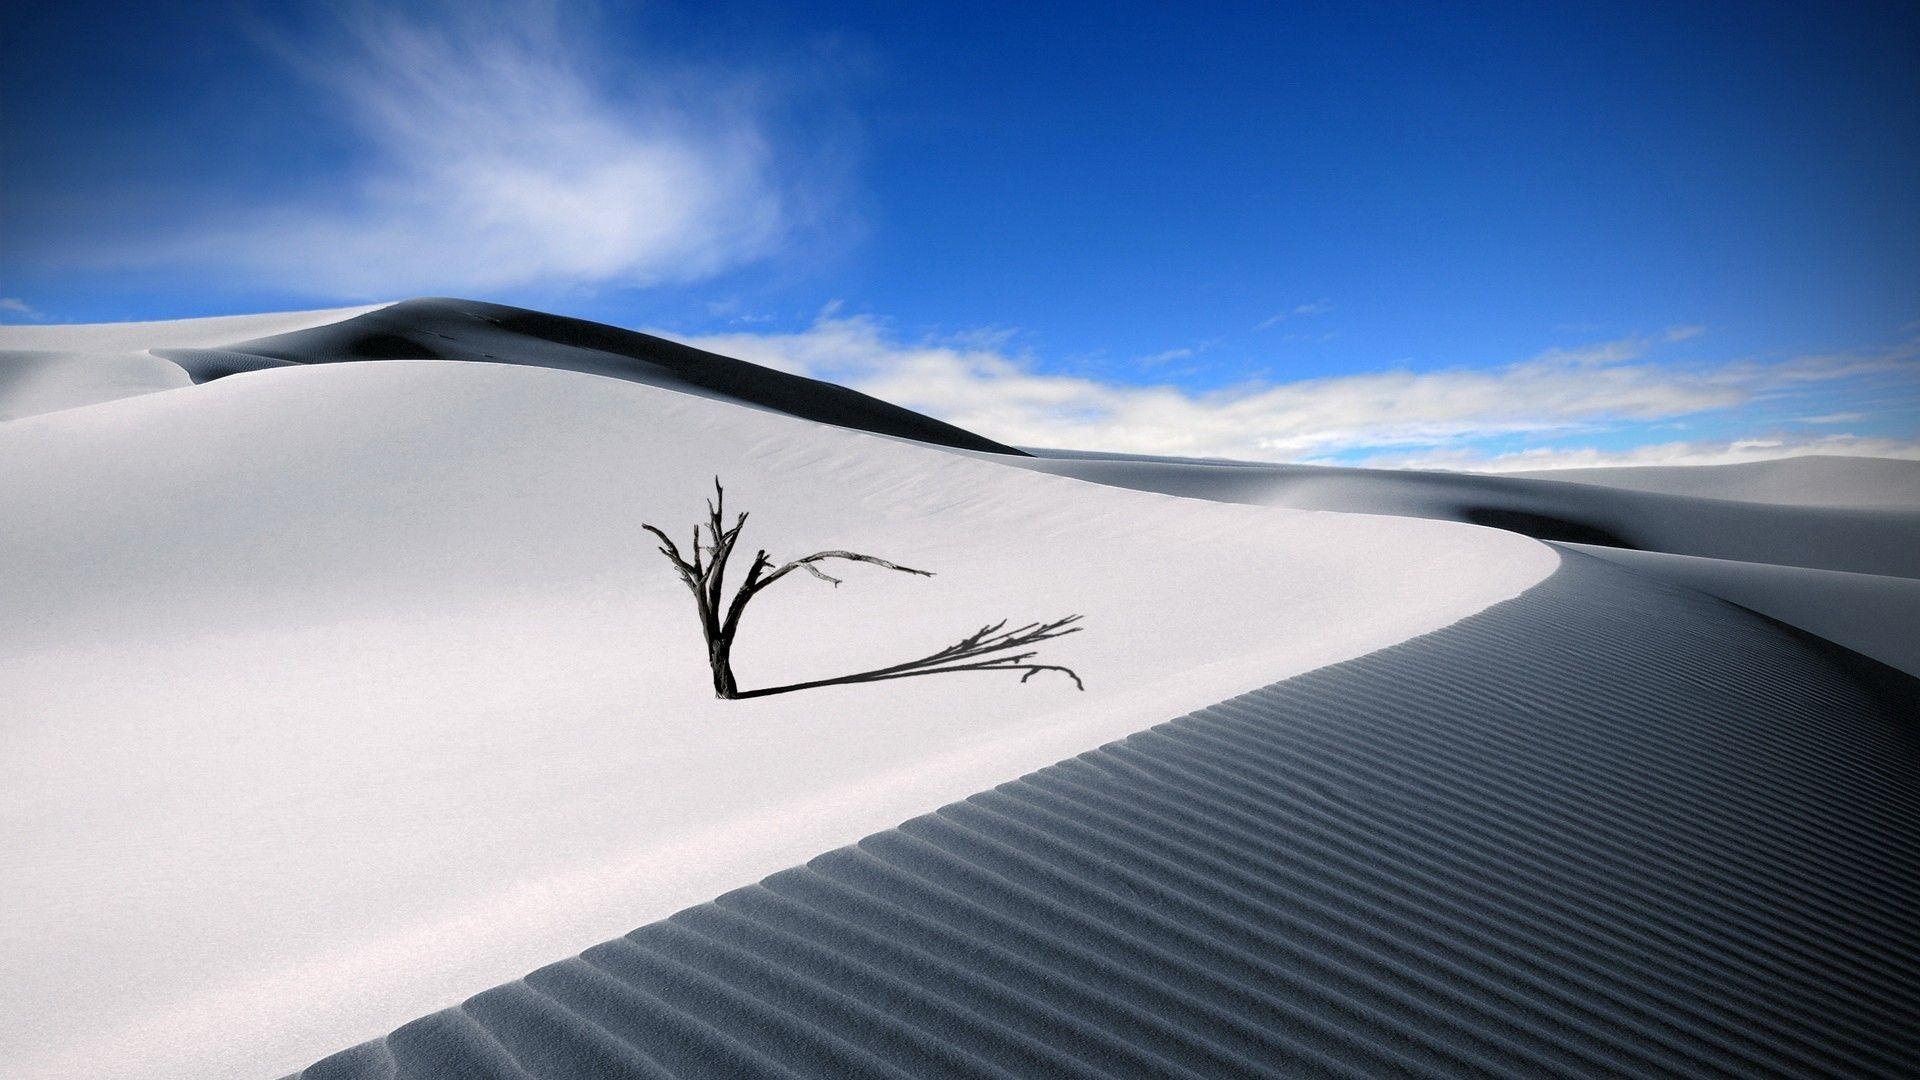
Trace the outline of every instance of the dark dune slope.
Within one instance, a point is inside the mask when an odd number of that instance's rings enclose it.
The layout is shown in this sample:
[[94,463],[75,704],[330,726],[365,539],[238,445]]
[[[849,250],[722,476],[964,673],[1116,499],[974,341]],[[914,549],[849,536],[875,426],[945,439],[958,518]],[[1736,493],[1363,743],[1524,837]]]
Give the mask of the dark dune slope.
[[1560,571],[1529,593],[1433,634],[1236,698],[1026,776],[616,939],[314,1065],[303,1077],[810,1076],[1650,1075],[1920,1075],[1920,793],[1915,681],[1731,605],[1569,552]]
[[1582,552],[1649,576],[1716,596],[1816,635],[1920,678],[1920,579],[1860,574],[1581,545]]
[[560,368],[654,385],[778,411],[811,420],[944,446],[1012,455],[1022,452],[954,426],[840,386],[721,356],[657,337],[595,323],[477,301],[435,298],[410,300],[338,323],[233,345],[220,350],[170,349],[155,352],[185,368],[197,382],[280,363],[316,363],[397,359],[437,359],[519,364]]
[[1920,461],[1836,455],[1810,455],[1738,464],[1703,466],[1647,466],[1573,469],[1516,473],[1510,475],[1700,497],[1816,506],[1879,506],[1912,508],[1920,505]]
[[1286,465],[1210,463],[1095,455],[1049,456],[1020,460],[1024,467],[1110,485],[1222,501],[1313,509],[1437,518],[1508,529],[1541,539],[1732,560],[1914,578],[1920,576],[1920,507],[1848,507],[1769,504],[1610,488],[1589,484],[1493,475]]

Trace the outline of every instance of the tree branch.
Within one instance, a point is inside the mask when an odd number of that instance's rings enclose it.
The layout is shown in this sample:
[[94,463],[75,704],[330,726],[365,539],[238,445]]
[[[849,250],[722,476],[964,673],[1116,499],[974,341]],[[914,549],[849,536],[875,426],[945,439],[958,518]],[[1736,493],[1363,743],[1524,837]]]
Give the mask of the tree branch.
[[1028,651],[965,663],[976,658],[1015,649],[1079,632],[1082,627],[1072,626],[1082,616],[1073,615],[1047,623],[1031,623],[1012,631],[1002,631],[1006,621],[981,628],[958,642],[919,659],[855,674],[741,692],[739,698],[755,697],[820,687],[969,671],[1022,671],[1021,683],[1044,671],[1057,671],[1070,677],[1078,689],[1085,691],[1084,683],[1074,670],[1061,665],[1030,663],[1036,652]]
[[913,575],[932,577],[933,573],[900,565],[878,557],[842,550],[831,550],[811,554],[787,563],[771,573],[758,586],[763,589],[796,569],[805,569],[814,576],[837,586],[842,580],[822,572],[815,564],[831,559],[837,559],[865,563]]

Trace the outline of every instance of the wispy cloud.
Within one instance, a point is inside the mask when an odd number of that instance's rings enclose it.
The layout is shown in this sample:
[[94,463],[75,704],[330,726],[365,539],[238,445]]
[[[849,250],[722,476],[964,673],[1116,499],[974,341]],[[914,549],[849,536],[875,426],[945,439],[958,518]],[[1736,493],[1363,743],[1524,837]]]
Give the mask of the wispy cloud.
[[45,315],[22,299],[14,297],[0,297],[0,311],[20,316],[29,320],[36,321],[44,320]]
[[899,340],[879,321],[832,311],[798,333],[716,335],[695,340],[699,346],[788,370],[834,380],[1010,443],[1174,455],[1274,460],[1323,460],[1336,455],[1403,453],[1408,461],[1452,453],[1460,460],[1491,460],[1474,445],[1504,438],[1558,439],[1763,404],[1856,380],[1891,379],[1900,394],[1920,395],[1920,345],[1879,352],[1689,366],[1655,362],[1647,356],[1663,338],[1632,338],[1548,351],[1507,365],[1417,372],[1400,370],[1197,393],[1168,385],[1128,385],[1044,372],[1029,357],[1008,352],[1001,343],[949,339]]
[[1324,314],[1332,310],[1333,306],[1330,301],[1323,299],[1296,305],[1288,310],[1280,312],[1261,321],[1253,327],[1257,331],[1268,330],[1290,319]]
[[382,297],[422,292],[477,291],[524,285],[602,283],[639,286],[705,277],[766,255],[780,244],[803,206],[815,201],[770,137],[765,88],[704,72],[699,80],[661,63],[635,62],[629,46],[616,63],[591,6],[566,0],[448,0],[411,13],[351,5],[333,26],[278,44],[291,67],[340,111],[357,153],[347,172],[310,187],[230,209],[159,241],[141,241],[151,263],[205,265],[320,294]]

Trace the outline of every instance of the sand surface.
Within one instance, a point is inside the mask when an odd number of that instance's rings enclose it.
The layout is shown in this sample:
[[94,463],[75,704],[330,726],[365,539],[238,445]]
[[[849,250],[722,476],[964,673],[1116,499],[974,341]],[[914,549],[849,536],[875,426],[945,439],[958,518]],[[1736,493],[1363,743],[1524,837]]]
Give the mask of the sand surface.
[[[0,1056],[31,1076],[271,1075],[925,810],[1209,702],[1442,627],[1528,588],[1559,563],[1549,547],[1509,533],[1445,523],[1221,505],[1090,485],[651,386],[535,367],[437,361],[274,367],[184,389],[18,420],[1,427],[0,694],[11,706],[0,746],[8,984]],[[643,520],[689,530],[714,472],[752,517],[746,539],[784,554],[846,546],[938,571],[931,581],[854,568],[840,589],[798,578],[754,606],[737,660],[747,686],[825,675],[922,654],[987,621],[1085,614],[1087,629],[1046,652],[1087,678],[1084,695],[1060,679],[951,675],[731,703],[711,698],[690,601],[638,528]]]
[[[371,1038],[308,1076],[446,1075],[467,1064],[512,1074],[857,1075],[1358,1073],[1889,1073],[1908,1071],[1914,892],[1914,683],[1887,667],[1919,668],[1920,511],[1911,463],[1818,458],[1736,467],[1497,477],[1016,451],[848,390],[600,325],[463,300],[416,300],[380,308],[0,333],[0,701],[0,818],[5,819],[0,1058],[30,1076],[271,1076]],[[747,687],[832,675],[923,654],[986,622],[1084,614],[1087,631],[1045,647],[1088,681],[952,675],[725,703],[711,698],[690,600],[638,526],[689,532],[715,472],[750,518],[745,542],[786,556],[844,546],[937,571],[930,580],[853,567],[839,589],[797,577],[754,605],[735,660]]]
[[896,1077],[1061,1076],[1910,1076],[1920,1069],[1920,852],[1915,712],[1920,685],[1728,604],[1574,554],[1535,589],[1435,633],[1235,698],[1002,785],[536,971],[308,1069],[307,1080],[596,1075]]
[[1719,597],[1823,638],[1915,676],[1920,676],[1920,579],[1840,572],[1581,545],[1564,545],[1645,575]]
[[378,310],[378,305],[314,311],[150,322],[73,325],[0,325],[0,421],[181,387],[196,381],[179,365],[150,350],[173,348],[206,348],[338,322]]
[[1479,474],[1286,465],[1196,462],[1116,455],[1052,455],[1016,461],[1022,467],[1128,488],[1237,503],[1462,521],[1508,529],[1542,539],[1751,562],[1904,577],[1920,577],[1920,499],[1867,506],[1824,506],[1740,501],[1611,488],[1594,484]]
[[1810,455],[1769,461],[1713,466],[1592,468],[1510,473],[1506,475],[1589,484],[1623,489],[1728,500],[1806,506],[1920,508],[1920,461],[1829,455]]

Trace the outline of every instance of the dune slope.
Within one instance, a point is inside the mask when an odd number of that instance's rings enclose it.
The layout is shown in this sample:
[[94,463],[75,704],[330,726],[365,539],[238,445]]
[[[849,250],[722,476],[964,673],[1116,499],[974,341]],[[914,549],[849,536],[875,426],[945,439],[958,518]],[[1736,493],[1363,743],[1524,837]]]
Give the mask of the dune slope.
[[197,380],[190,371],[150,350],[172,347],[204,348],[316,326],[365,314],[377,308],[360,307],[314,311],[150,322],[77,325],[0,325],[0,422],[189,385]]
[[938,445],[1018,456],[1023,452],[942,422],[843,387],[692,348],[666,339],[601,324],[500,305],[450,298],[424,298],[401,302],[360,317],[320,327],[232,345],[211,354],[197,350],[166,350],[163,354],[196,372],[196,382],[249,368],[247,357],[258,358],[258,363],[314,363],[398,359],[438,359],[524,364],[607,376],[772,410],[805,419]]
[[[0,1060],[32,1077],[274,1075],[808,857],[1190,709],[1444,626],[1530,587],[1559,562],[1547,546],[1505,533],[1441,523],[1222,505],[1100,487],[655,387],[535,367],[442,361],[278,366],[198,386],[14,421],[0,428],[0,641],[2,876]],[[639,526],[690,530],[715,472],[726,478],[730,505],[752,512],[744,541],[782,555],[849,547],[937,572],[930,580],[852,566],[840,588],[797,575],[753,605],[735,660],[747,687],[842,673],[925,654],[988,621],[1084,614],[1086,630],[1044,650],[1088,682],[964,674],[730,702],[713,700],[691,602]]]
[[1913,508],[1920,505],[1920,461],[1831,455],[1809,455],[1759,462],[1714,466],[1660,466],[1570,469],[1512,473],[1508,475],[1658,493],[1740,501],[1810,506]]
[[1230,502],[1451,520],[1502,528],[1540,539],[1742,561],[1904,577],[1920,577],[1920,500],[1902,505],[1816,506],[1746,502],[1506,476],[1314,466],[1192,462],[1113,455],[1038,456],[1018,462],[1023,467],[1115,486]]
[[1657,579],[1692,588],[1748,608],[1913,675],[1920,676],[1920,579],[1851,573],[1570,544],[1575,549]]
[[303,1080],[461,1075],[846,1076],[1759,1075],[1912,1076],[1920,1067],[1920,742],[1913,725],[1920,683],[1721,602],[1573,554],[1551,578],[1523,595],[1435,633],[1237,697],[996,787],[536,971],[306,1069]]

